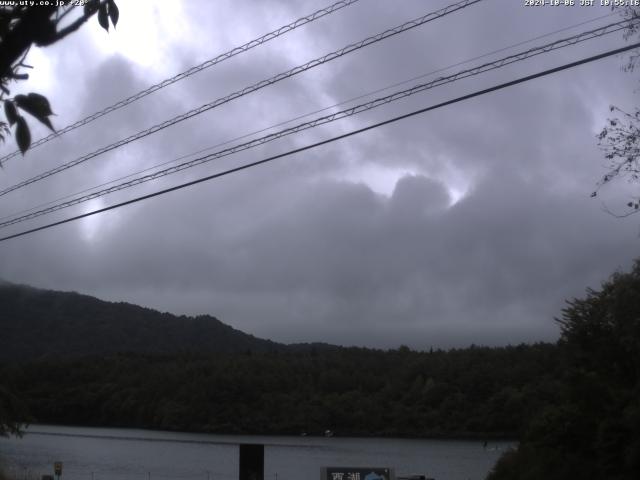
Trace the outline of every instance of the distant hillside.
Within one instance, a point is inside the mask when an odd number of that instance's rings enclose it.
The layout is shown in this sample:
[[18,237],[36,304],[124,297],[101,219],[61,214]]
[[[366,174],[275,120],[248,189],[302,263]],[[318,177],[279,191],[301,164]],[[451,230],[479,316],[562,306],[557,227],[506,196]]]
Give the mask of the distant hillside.
[[257,338],[237,330],[208,315],[193,317],[177,316],[122,302],[115,303],[76,293],[44,290],[0,281],[0,361],[31,360],[47,357],[71,357],[89,355],[100,355],[124,352],[166,354],[185,352],[203,353],[261,352],[284,349],[285,345]]

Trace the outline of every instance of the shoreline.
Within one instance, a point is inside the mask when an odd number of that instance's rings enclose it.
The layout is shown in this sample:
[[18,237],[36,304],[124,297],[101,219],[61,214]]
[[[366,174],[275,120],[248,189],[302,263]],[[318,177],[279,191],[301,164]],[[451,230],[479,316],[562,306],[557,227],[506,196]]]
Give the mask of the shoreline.
[[[266,439],[287,438],[317,440],[324,439],[328,440],[332,438],[341,439],[367,439],[440,441],[489,442],[499,442],[518,443],[519,439],[513,436],[493,434],[440,435],[418,436],[386,435],[380,434],[362,435],[348,434],[342,435],[335,433],[331,436],[326,436],[322,434],[316,434],[264,433],[229,433],[200,431],[166,430],[147,428],[114,426],[65,425],[51,424],[31,424],[21,432],[25,435],[38,435],[86,438],[94,438],[119,440],[146,441],[213,444],[235,444],[239,442],[220,440],[194,439],[180,438],[180,436],[192,435],[206,437],[210,436],[227,437],[262,437]],[[48,429],[95,429],[105,430],[105,434],[56,431],[45,431]],[[139,432],[143,435],[109,435],[108,431],[127,430],[132,432]],[[144,432],[157,435],[167,434],[166,438],[159,437],[145,436]]]

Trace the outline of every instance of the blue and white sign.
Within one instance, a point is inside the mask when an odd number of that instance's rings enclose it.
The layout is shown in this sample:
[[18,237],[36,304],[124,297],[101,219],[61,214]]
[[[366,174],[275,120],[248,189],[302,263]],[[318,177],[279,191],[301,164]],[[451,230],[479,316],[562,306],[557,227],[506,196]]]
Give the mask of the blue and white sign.
[[393,471],[391,468],[379,467],[323,467],[321,473],[321,480],[395,480],[395,476]]

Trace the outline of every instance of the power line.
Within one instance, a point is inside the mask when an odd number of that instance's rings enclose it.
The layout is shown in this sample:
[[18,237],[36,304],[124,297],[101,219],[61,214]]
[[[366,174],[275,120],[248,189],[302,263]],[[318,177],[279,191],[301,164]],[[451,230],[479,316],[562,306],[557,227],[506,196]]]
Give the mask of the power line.
[[[243,44],[176,75],[151,86],[135,94],[63,128],[31,144],[30,149],[35,148],[49,141],[75,129],[85,125],[101,117],[117,110],[159,90],[242,53],[279,37],[300,27],[355,3],[360,0],[341,0],[329,6],[302,17],[292,22],[255,39]],[[20,149],[0,158],[0,166],[8,160],[21,154]]]
[[0,222],[0,229],[104,196],[111,193],[135,186],[233,154],[309,129],[358,114],[430,89],[493,70],[542,54],[619,31],[638,21],[623,20],[606,26],[587,31],[515,54],[469,69],[461,71],[446,77],[441,77],[430,82],[416,85],[408,89],[396,92],[347,109],[314,119],[280,131],[210,154],[134,179],[30,213],[8,220]]
[[137,197],[123,202],[31,229],[0,238],[1,242],[64,224],[162,195],[247,169],[324,145],[386,125],[427,112],[512,86],[588,63],[640,47],[640,42],[634,44],[609,51],[537,73],[523,77],[446,101],[405,114],[330,138],[257,161],[194,180],[149,194]]
[[[618,14],[614,12],[600,16],[550,32],[489,52],[405,80],[351,98],[277,123],[224,141],[155,165],[111,180],[37,205],[11,214],[0,217],[0,222],[56,203],[61,201],[126,179],[179,161],[234,142],[285,125],[294,121],[344,105],[399,86],[405,85],[414,81],[475,61],[525,44],[579,27]],[[0,223],[0,229],[5,224]]]
[[299,66],[242,89],[178,116],[151,127],[145,130],[54,168],[6,188],[0,191],[0,197],[20,188],[44,179],[85,162],[93,158],[139,139],[147,136],[243,96],[328,62],[365,47],[465,8],[484,0],[464,0],[453,4],[367,38],[359,42],[349,45]]

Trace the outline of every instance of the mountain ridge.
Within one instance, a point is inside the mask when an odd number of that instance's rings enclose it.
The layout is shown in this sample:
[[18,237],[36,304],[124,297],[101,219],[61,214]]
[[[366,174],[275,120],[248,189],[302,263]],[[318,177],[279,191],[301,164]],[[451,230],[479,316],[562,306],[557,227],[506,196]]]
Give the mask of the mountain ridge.
[[76,292],[63,292],[16,284],[2,280],[0,286],[0,361],[14,361],[33,360],[51,357],[73,357],[89,355],[107,355],[117,353],[138,353],[153,354],[263,352],[288,349],[287,345],[260,338],[233,328],[211,315],[181,316],[125,302],[110,302]]

